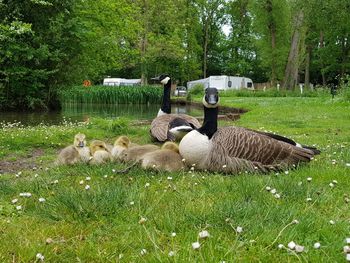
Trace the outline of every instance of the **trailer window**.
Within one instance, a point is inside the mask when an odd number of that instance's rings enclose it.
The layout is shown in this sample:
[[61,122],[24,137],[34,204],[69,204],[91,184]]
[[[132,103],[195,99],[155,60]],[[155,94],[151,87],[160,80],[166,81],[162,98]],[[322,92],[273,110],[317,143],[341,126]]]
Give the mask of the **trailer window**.
[[247,87],[250,88],[252,87],[252,82],[247,82]]
[[231,87],[232,85],[232,81],[228,81],[228,87]]

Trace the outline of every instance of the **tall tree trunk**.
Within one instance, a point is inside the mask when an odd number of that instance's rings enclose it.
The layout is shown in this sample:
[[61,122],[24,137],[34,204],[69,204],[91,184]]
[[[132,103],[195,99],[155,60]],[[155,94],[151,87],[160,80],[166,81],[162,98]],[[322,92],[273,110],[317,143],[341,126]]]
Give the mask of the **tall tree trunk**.
[[276,25],[274,20],[273,19],[273,15],[272,13],[273,9],[272,2],[271,0],[267,0],[266,3],[266,10],[268,14],[269,20],[268,26],[271,38],[271,75],[270,77],[271,85],[273,88],[276,84],[277,77],[276,70],[276,51],[275,53],[276,47]]
[[305,88],[309,88],[310,86],[310,64],[312,48],[309,44],[306,49],[306,53],[305,66],[305,77],[304,82],[305,84]]
[[204,37],[203,54],[203,77],[206,78],[207,70],[207,52],[209,37],[209,23],[208,18],[209,20],[208,16],[205,21],[205,28]]
[[146,56],[148,40],[147,38],[148,32],[148,23],[147,19],[148,15],[148,5],[147,0],[144,0],[143,3],[143,29],[140,46],[141,60],[141,84],[143,85],[147,84],[147,65]]
[[283,83],[283,87],[290,90],[294,88],[298,82],[299,58],[300,41],[301,29],[303,22],[304,15],[302,10],[300,10],[296,15],[294,25],[294,30],[292,38],[291,45],[289,53],[287,65],[286,66],[284,79]]
[[[324,68],[324,64],[322,56],[321,58],[321,68],[322,66],[321,70],[322,80],[322,85],[324,86],[326,85],[326,81],[325,74],[323,70]],[[320,33],[320,48],[321,50],[324,46],[324,34],[322,30]]]

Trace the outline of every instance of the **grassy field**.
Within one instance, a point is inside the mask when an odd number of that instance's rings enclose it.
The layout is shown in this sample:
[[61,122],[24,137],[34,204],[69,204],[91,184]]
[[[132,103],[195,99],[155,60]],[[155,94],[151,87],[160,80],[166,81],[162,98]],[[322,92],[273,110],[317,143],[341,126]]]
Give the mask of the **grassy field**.
[[[271,130],[290,137],[304,144],[315,144],[322,150],[322,154],[309,164],[280,174],[227,176],[195,172],[184,172],[171,174],[146,172],[136,167],[127,175],[114,174],[113,169],[123,168],[124,164],[113,164],[97,167],[79,165],[72,167],[54,167],[53,162],[58,150],[71,142],[75,133],[84,132],[89,139],[99,138],[111,142],[120,134],[127,134],[134,141],[140,143],[150,142],[147,126],[134,126],[127,120],[108,121],[97,119],[88,124],[77,124],[65,123],[60,126],[49,126],[27,127],[3,125],[0,131],[0,166],[14,162],[12,168],[18,172],[7,172],[0,177],[0,262],[38,262],[37,253],[41,253],[48,262],[344,262],[345,238],[350,237],[350,168],[346,164],[350,164],[350,103],[323,97],[308,98],[288,97],[278,98],[224,97],[220,99],[222,105],[245,108],[251,110],[234,123],[223,122],[219,125],[236,125],[265,130]],[[290,240],[305,247],[303,253],[297,253],[286,247]],[[206,229],[210,235],[207,239],[200,239],[197,234]],[[266,186],[276,190],[280,198],[267,191]],[[192,243],[199,241],[200,249],[193,249]],[[31,197],[22,197],[19,193],[31,193]],[[321,244],[318,250],[313,247],[317,241]],[[46,202],[40,202],[38,198],[44,198]],[[90,190],[85,190],[86,185],[90,186]],[[313,178],[309,183],[307,177]]]

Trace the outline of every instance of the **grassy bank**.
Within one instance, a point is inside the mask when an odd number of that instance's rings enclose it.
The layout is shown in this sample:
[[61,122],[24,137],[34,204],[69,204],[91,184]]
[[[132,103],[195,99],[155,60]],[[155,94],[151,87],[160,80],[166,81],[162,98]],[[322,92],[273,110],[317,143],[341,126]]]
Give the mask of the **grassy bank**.
[[65,88],[59,91],[59,99],[62,104],[138,104],[159,103],[160,100],[163,94],[163,91],[161,87],[151,86],[135,86],[137,87],[127,86],[116,87],[110,86],[91,86],[87,87],[79,86],[73,87]]
[[[197,172],[167,173],[149,173],[134,167],[128,175],[115,175],[112,170],[122,168],[123,164],[111,164],[100,167],[91,167],[80,165],[72,167],[53,167],[52,164],[58,150],[71,141],[75,132],[84,132],[89,139],[99,138],[111,142],[120,134],[128,134],[133,141],[140,143],[150,142],[148,126],[134,126],[127,120],[93,120],[88,124],[65,123],[59,126],[17,127],[3,126],[0,131],[0,159],[12,162],[31,160],[27,168],[34,164],[37,170],[21,169],[22,173],[14,172],[6,173],[0,177],[0,262],[33,262],[37,253],[43,253],[47,262],[221,262],[341,262],[346,259],[343,253],[344,239],[350,236],[349,178],[350,168],[345,165],[350,162],[350,103],[325,97],[307,98],[290,97],[280,98],[222,97],[220,102],[224,105],[249,109],[237,123],[224,122],[219,125],[238,125],[256,129],[271,130],[291,137],[304,144],[317,144],[323,153],[309,164],[280,174],[227,176]],[[198,233],[206,229],[210,234],[209,238],[200,241],[202,247],[195,251],[190,244],[198,240]],[[306,247],[303,253],[295,253],[285,247],[291,241]],[[276,189],[280,195],[279,199],[264,189],[268,186]],[[30,192],[32,197],[19,197],[22,192]],[[144,224],[138,224],[141,217],[148,219]],[[322,245],[318,250],[313,247],[317,241]],[[85,190],[85,185],[91,185],[90,190]],[[45,202],[38,202],[40,197],[45,198]],[[277,244],[284,244],[284,248],[279,249]],[[298,220],[299,224],[292,224],[293,220]],[[13,205],[13,199],[19,200]],[[313,178],[309,183],[307,177]]]

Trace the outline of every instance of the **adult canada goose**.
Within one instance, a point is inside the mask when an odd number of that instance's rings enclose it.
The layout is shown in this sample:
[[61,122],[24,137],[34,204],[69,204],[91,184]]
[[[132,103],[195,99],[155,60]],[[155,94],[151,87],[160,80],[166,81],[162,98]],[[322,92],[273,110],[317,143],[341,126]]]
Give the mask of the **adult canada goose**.
[[292,140],[278,135],[260,132],[240,127],[227,127],[217,128],[217,122],[219,95],[216,88],[208,88],[203,99],[204,111],[204,122],[202,127],[196,130],[189,132],[181,141],[179,147],[180,153],[188,165],[196,164],[196,168],[229,173],[235,173],[243,171],[257,171],[266,172],[272,170],[280,170],[304,162],[309,162],[315,154],[321,153],[317,149],[297,144]]
[[92,158],[89,163],[92,164],[103,164],[112,160],[112,158],[111,154],[107,148],[107,146],[105,142],[99,140],[95,140],[91,142],[90,146],[90,150],[92,157]]
[[89,148],[86,146],[86,136],[83,134],[79,133],[74,136],[74,140],[73,145],[68,146],[61,150],[56,161],[57,166],[58,165],[70,165],[75,164],[81,162],[83,162],[87,163],[90,159],[90,152]]
[[163,93],[162,104],[157,116],[152,122],[150,132],[152,137],[158,141],[164,142],[165,141],[171,141],[180,140],[185,134],[194,129],[200,127],[199,121],[195,118],[191,116],[184,114],[171,114],[171,104],[170,100],[171,86],[171,80],[169,76],[165,74],[164,74],[152,79],[158,81],[164,85],[164,89]]
[[141,163],[142,168],[147,169],[153,169],[159,171],[164,171],[171,172],[178,171],[184,168],[184,164],[180,155],[178,145],[172,142],[166,142],[160,149],[143,155]]

